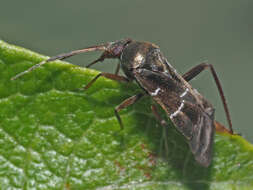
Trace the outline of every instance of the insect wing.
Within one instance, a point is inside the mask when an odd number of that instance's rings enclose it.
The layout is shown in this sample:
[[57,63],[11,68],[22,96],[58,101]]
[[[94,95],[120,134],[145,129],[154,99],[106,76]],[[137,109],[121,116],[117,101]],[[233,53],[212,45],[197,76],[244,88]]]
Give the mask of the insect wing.
[[212,151],[213,137],[214,132],[213,119],[210,115],[205,112],[204,109],[197,105],[196,102],[197,102],[196,97],[192,93],[192,91],[185,87],[183,82],[179,83],[178,81],[174,80],[169,76],[161,72],[157,72],[145,69],[137,69],[134,73],[137,82],[166,112],[174,124],[177,130],[183,134],[188,141],[191,150],[194,155],[196,160],[202,165],[207,167],[210,164]]

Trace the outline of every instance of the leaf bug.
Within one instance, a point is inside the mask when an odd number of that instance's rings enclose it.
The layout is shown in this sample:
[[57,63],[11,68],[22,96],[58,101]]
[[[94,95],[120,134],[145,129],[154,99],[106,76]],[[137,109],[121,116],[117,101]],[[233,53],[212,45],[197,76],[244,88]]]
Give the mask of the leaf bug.
[[[221,128],[231,134],[233,134],[232,123],[225,97],[219,80],[214,68],[211,64],[203,63],[193,68],[181,76],[177,72],[169,63],[163,55],[157,45],[147,42],[139,42],[128,38],[117,41],[89,47],[61,54],[50,58],[35,65],[11,78],[12,81],[48,62],[56,60],[62,60],[77,54],[94,51],[103,51],[102,55],[97,59],[85,67],[89,67],[96,63],[108,58],[116,58],[120,60],[116,70],[115,74],[102,72],[92,79],[83,89],[87,89],[101,76],[117,81],[128,82],[135,81],[144,91],[125,100],[115,108],[115,115],[122,129],[123,124],[119,114],[119,111],[135,103],[145,95],[151,96],[154,101],[161,106],[175,126],[178,131],[184,136],[197,162],[204,167],[208,167],[212,159],[212,147],[215,127]],[[214,108],[201,94],[188,83],[193,78],[206,69],[210,69],[212,75],[217,86],[225,111],[229,126],[229,130],[214,120]],[[166,126],[165,120],[158,114],[156,106],[152,103],[151,109],[155,116],[162,126]],[[120,67],[123,71],[125,76],[118,75]]]

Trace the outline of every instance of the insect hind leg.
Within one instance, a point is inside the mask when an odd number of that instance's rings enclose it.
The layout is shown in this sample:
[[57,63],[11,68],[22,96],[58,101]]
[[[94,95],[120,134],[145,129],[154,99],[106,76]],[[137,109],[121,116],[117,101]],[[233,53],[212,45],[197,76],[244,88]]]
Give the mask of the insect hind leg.
[[162,150],[163,144],[165,148],[166,157],[168,157],[169,153],[168,137],[167,133],[168,135],[167,126],[168,126],[166,121],[160,117],[159,112],[158,114],[157,108],[154,104],[151,105],[151,109],[153,113],[156,118],[160,123],[163,128],[162,136],[160,146],[160,153]]
[[155,105],[153,103],[151,106],[151,109],[153,113],[156,118],[160,123],[163,127],[166,127],[167,125],[166,121],[160,117],[160,116]]
[[229,126],[229,130],[230,134],[234,134],[232,126],[231,116],[230,115],[226,100],[220,81],[214,68],[212,64],[204,63],[202,63],[194,67],[183,75],[182,77],[187,81],[189,81],[194,78],[204,70],[209,69],[210,69],[212,75],[214,79],[220,95],[222,101],[226,116]]

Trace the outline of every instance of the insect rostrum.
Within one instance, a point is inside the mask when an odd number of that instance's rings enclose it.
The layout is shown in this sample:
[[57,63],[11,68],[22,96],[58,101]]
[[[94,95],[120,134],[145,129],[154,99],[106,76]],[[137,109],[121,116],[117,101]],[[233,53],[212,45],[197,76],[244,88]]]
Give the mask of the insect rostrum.
[[[130,105],[135,103],[145,95],[151,96],[154,101],[160,105],[174,124],[176,128],[185,138],[197,162],[206,167],[210,165],[212,157],[212,147],[216,121],[214,119],[214,108],[200,93],[191,86],[188,82],[202,71],[206,69],[210,69],[220,93],[229,125],[229,132],[233,135],[232,125],[224,94],[222,90],[220,82],[212,65],[203,63],[193,68],[188,72],[181,76],[176,71],[168,62],[161,52],[158,46],[148,42],[140,42],[129,39],[125,39],[117,41],[90,47],[55,56],[37,64],[25,71],[16,75],[12,80],[14,80],[23,75],[50,61],[61,60],[74,55],[91,51],[103,51],[102,55],[96,60],[89,64],[88,67],[107,58],[118,58],[120,61],[115,74],[105,73],[103,72],[98,75],[83,88],[87,89],[101,76],[114,80],[126,82],[134,81],[143,89],[142,93],[133,96],[127,99],[115,108],[115,114],[122,129],[124,127],[119,114],[119,111]],[[152,110],[156,118],[158,119],[162,126],[166,127],[166,122],[160,116],[156,110],[155,105],[152,105]],[[125,76],[118,76],[119,67],[123,70]]]

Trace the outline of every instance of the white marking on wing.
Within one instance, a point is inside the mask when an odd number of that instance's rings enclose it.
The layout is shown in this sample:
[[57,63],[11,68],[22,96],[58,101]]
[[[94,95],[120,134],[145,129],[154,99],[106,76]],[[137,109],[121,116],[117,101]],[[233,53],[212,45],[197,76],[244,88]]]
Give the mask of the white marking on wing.
[[187,87],[186,89],[180,96],[181,98],[185,96],[189,90]]
[[152,96],[156,96],[159,92],[159,91],[162,89],[158,88],[154,91],[156,92],[152,92],[150,93],[151,95]]
[[179,112],[183,109],[185,100],[183,100],[180,105],[178,109],[173,113],[170,115],[170,119],[172,119],[176,116],[177,116]]

